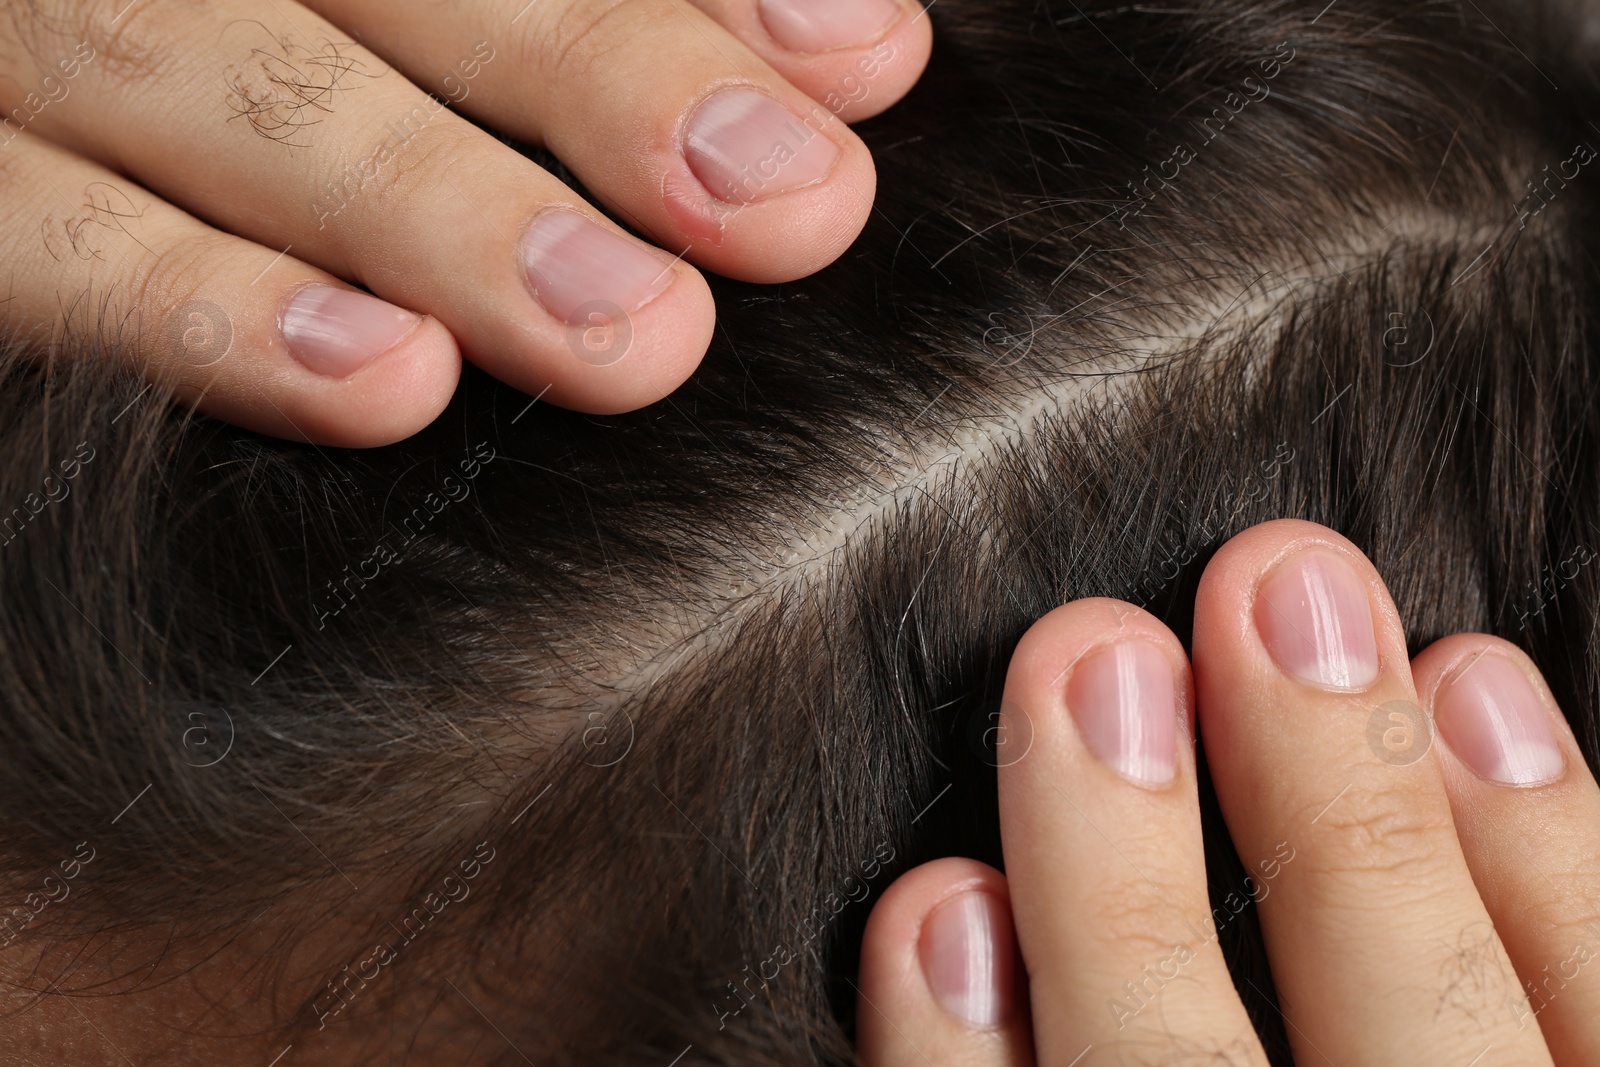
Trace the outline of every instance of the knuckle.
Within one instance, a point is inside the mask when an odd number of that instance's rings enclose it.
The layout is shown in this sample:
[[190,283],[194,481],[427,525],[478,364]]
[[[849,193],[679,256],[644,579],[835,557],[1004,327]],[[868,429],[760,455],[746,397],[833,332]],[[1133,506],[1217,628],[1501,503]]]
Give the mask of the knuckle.
[[[137,198],[119,183],[100,180],[97,176],[82,187],[75,202],[66,198],[60,186],[47,175],[41,175],[50,193],[39,190],[40,201],[48,206],[39,225],[39,234],[45,251],[54,262],[126,260],[131,253],[128,249],[146,250],[144,228],[149,199],[136,191]],[[51,209],[57,203],[69,209],[59,213]]]
[[5,200],[11,209],[1,214],[8,219],[21,214],[16,209],[22,205],[23,198],[28,196],[30,188],[34,183],[29,180],[37,161],[30,166],[30,162],[37,154],[29,150],[33,147],[29,134],[17,133],[14,141],[7,141],[8,129],[0,124],[0,189],[5,191]]
[[111,13],[102,5],[77,2],[64,5],[71,13],[57,20],[58,29],[71,28],[67,34],[56,33],[61,46],[79,45],[85,49],[102,74],[122,84],[143,83],[159,79],[171,73],[173,64],[184,50],[172,48],[172,26],[186,24],[181,15],[175,24],[169,5],[157,5],[154,0],[131,0],[125,8]]
[[513,43],[519,60],[526,66],[556,76],[581,74],[607,55],[625,46],[627,42],[643,35],[655,36],[669,8],[654,0],[575,0],[540,20],[532,20]]
[[159,253],[143,257],[133,263],[127,285],[129,310],[138,316],[145,343],[159,345],[165,323],[174,310],[194,298],[204,287],[204,280],[214,272],[219,252],[219,236],[203,233],[182,235],[166,244]]
[[[110,7],[81,0],[68,0],[32,17],[26,46],[40,66],[75,71],[88,64],[113,87],[149,95],[157,85],[197,85],[221,94],[232,117],[248,123],[262,137],[291,144],[309,144],[307,130],[331,110],[334,97],[378,73],[369,69],[364,51],[351,41],[319,36],[314,29],[273,27],[254,20],[218,21],[216,4],[200,0],[127,0]],[[193,47],[197,25],[216,28],[203,49]]]
[[245,24],[229,30],[230,60],[221,71],[226,106],[232,119],[247,125],[258,137],[301,149],[316,144],[315,128],[336,110],[336,100],[385,72],[369,64],[369,56],[356,43],[323,35],[314,28],[298,29],[270,28],[260,24]]
[[1253,1030],[1226,1038],[1210,1036],[1192,1037],[1175,1032],[1166,1019],[1158,1018],[1149,1025],[1147,1033],[1137,1035],[1133,1041],[1124,1042],[1117,1050],[1116,1063],[1122,1067],[1250,1067],[1261,1062],[1258,1052],[1259,1042]]
[[1600,911],[1594,903],[1593,888],[1600,880],[1592,862],[1580,862],[1576,864],[1546,867],[1535,876],[1527,879],[1521,900],[1521,912],[1533,920],[1555,928],[1564,928],[1576,931],[1600,931]]
[[395,212],[414,212],[418,204],[438,198],[446,176],[458,169],[462,160],[481,148],[475,129],[465,126],[441,108],[433,109],[426,98],[389,125],[382,141],[362,147],[359,156],[346,156],[333,165],[323,195],[312,204],[319,228],[329,227],[353,241],[371,232],[372,221],[393,218]]
[[1304,874],[1357,882],[1366,890],[1377,884],[1391,884],[1397,891],[1418,890],[1438,884],[1443,874],[1454,869],[1455,835],[1447,807],[1423,797],[1406,787],[1379,788],[1323,814],[1319,824],[1326,829],[1314,847],[1307,847]]
[[1139,959],[1163,960],[1172,955],[1175,945],[1192,939],[1192,934],[1185,938],[1184,917],[1175,903],[1175,895],[1158,893],[1149,885],[1141,881],[1137,883],[1125,883],[1103,894],[1092,910],[1097,929],[1106,943],[1116,945],[1119,954],[1127,953]]

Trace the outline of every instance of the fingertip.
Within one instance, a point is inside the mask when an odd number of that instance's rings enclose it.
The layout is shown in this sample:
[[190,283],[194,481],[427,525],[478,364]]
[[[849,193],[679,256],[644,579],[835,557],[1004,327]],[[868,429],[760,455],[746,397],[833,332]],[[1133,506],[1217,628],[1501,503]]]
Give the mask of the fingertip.
[[1208,563],[1202,575],[1197,596],[1209,602],[1232,597],[1241,605],[1253,600],[1254,587],[1274,563],[1302,548],[1321,544],[1367,562],[1364,553],[1339,532],[1312,521],[1285,518],[1265,521],[1238,533],[1222,544]]
[[877,970],[906,948],[917,944],[924,921],[935,908],[950,898],[970,890],[981,890],[995,894],[1005,901],[1009,900],[1005,876],[989,865],[967,857],[944,857],[920,865],[902,874],[892,883],[875,904],[867,922],[864,938],[862,972],[864,979],[870,967]]
[[[373,416],[369,424],[375,444],[399,440],[431,424],[448,406],[459,384],[463,365],[463,359],[458,341],[443,323],[430,315],[424,317],[417,330],[398,346],[379,357],[380,376],[371,388]],[[391,427],[386,425],[379,409],[386,399],[384,392],[391,392],[401,413]]]
[[1057,607],[1036,621],[1024,634],[1012,658],[1007,680],[1008,696],[1019,697],[1062,685],[1076,663],[1085,655],[1113,641],[1142,641],[1157,646],[1172,660],[1175,668],[1187,669],[1188,661],[1180,641],[1165,624],[1141,607],[1113,598],[1092,597],[1076,600]]
[[1319,524],[1294,518],[1268,521],[1241,532],[1220,547],[1204,569],[1196,594],[1194,635],[1195,661],[1257,662],[1253,649],[1260,649],[1277,668],[1304,683],[1339,692],[1362,691],[1389,677],[1410,688],[1404,627],[1385,582],[1365,553],[1344,535]]
[[898,878],[875,905],[864,935],[859,987],[858,1050],[862,1062],[872,1067],[929,1062],[930,1053],[942,1062],[1020,1064],[1027,1044],[1021,965],[1011,918],[1009,894],[1004,876],[985,864],[967,858],[949,857],[923,864]]
[[347,380],[321,384],[299,417],[293,417],[290,426],[319,444],[347,448],[369,448],[391,444],[423,430],[447,407],[459,382],[463,362],[454,336],[436,318],[424,317],[415,332]]
[[715,305],[708,283],[696,269],[680,261],[671,266],[677,277],[663,293],[637,311],[600,310],[587,319],[568,323],[545,340],[552,350],[528,382],[518,382],[524,390],[539,396],[545,387],[536,381],[542,374],[549,387],[544,399],[559,406],[596,415],[620,414],[650,405],[672,393],[694,373],[708,350],[715,328]]
[[924,72],[931,57],[933,35],[929,15],[915,0],[903,0],[901,7],[909,10],[909,16],[901,18],[877,44],[856,54],[819,99],[843,121],[851,124],[878,115],[903,99]]
[[[1413,660],[1412,669],[1420,703],[1427,708],[1444,750],[1483,783],[1502,786],[1539,786],[1558,782],[1569,768],[1585,765],[1575,741],[1541,672],[1526,654],[1509,641],[1487,634],[1456,634],[1434,643]],[[1456,774],[1446,774],[1446,785],[1455,793],[1466,781]]]
[[762,284],[774,284],[798,279],[822,270],[845,252],[867,224],[876,192],[876,170],[869,150],[855,133],[813,102],[805,114],[804,128],[829,139],[840,154],[829,173],[815,182],[763,198],[734,203],[720,202],[692,177],[673,181],[670,175],[664,188],[665,205],[678,232],[664,236],[665,241],[686,240],[694,263],[735,279]]
[[851,2],[839,8],[845,24],[826,25],[818,18],[820,5],[790,3],[785,0],[764,0],[759,5],[759,18],[726,13],[723,20],[793,85],[809,95],[843,121],[854,122],[876,115],[903,98],[924,71],[932,51],[931,21],[917,0],[876,0],[872,3]]
[[1486,634],[1462,633],[1437,640],[1412,661],[1419,697],[1437,730],[1437,752],[1459,842],[1474,882],[1523,984],[1528,999],[1516,1001],[1519,1024],[1533,1015],[1556,1063],[1600,1063],[1600,1026],[1587,1002],[1564,989],[1578,964],[1592,957],[1588,947],[1596,931],[1589,895],[1600,874],[1600,795],[1581,749],[1536,664],[1512,642]]
[[1453,670],[1477,656],[1493,652],[1520,660],[1527,658],[1516,646],[1492,635],[1472,632],[1464,632],[1450,635],[1435,641],[1412,658],[1412,672],[1420,703],[1430,708],[1444,678]]
[[207,381],[197,383],[192,369],[180,389],[180,396],[206,415],[267,435],[330,447],[371,449],[405,439],[430,424],[448,405],[461,376],[462,360],[456,340],[438,320],[426,315],[402,340],[343,378],[319,374],[297,360],[280,356],[275,370],[254,360],[222,361]]

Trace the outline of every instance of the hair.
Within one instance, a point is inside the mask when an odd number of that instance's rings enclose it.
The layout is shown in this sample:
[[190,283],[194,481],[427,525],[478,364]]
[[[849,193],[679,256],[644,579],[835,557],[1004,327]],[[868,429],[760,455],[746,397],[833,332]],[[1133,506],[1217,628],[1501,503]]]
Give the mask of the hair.
[[[1477,0],[1045,5],[1019,0],[942,0],[933,64],[905,102],[859,127],[880,169],[876,211],[856,246],[817,276],[774,287],[715,281],[720,330],[701,370],[676,394],[642,411],[602,418],[552,408],[470,370],[449,410],[423,434],[385,449],[341,452],[264,438],[182,412],[125,355],[125,330],[74,351],[8,352],[0,401],[0,883],[19,901],[53,877],[72,894],[5,927],[16,985],[56,995],[125,995],[235,956],[270,1009],[261,1038],[293,1042],[302,1062],[390,1062],[471,1047],[494,1063],[850,1064],[856,952],[870,903],[897,873],[941,854],[1000,862],[993,720],[1010,652],[1031,622],[1066,599],[1102,594],[1141,603],[1187,640],[1196,582],[1212,550],[1250,524],[1287,515],[1325,523],[1359,544],[1386,578],[1415,648],[1461,629],[1501,634],[1524,647],[1547,676],[1593,765],[1600,703],[1596,365],[1595,80],[1570,11]],[[1253,911],[1222,929],[1224,950],[1274,1063],[1290,1062]],[[1209,874],[1218,901],[1246,874],[1203,780]]]

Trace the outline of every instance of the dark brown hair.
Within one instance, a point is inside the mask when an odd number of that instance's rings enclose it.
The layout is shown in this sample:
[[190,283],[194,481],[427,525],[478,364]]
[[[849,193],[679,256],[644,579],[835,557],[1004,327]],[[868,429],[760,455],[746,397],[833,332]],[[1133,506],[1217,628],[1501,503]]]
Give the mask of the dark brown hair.
[[[300,1062],[341,1062],[328,1033],[384,1062],[483,1041],[508,1063],[797,1064],[849,1062],[854,955],[870,900],[907,866],[955,852],[999,863],[993,715],[1010,650],[1031,621],[1069,597],[1115,595],[1145,605],[1187,637],[1195,582],[1211,551],[1238,530],[1275,516],[1312,518],[1351,536],[1387,577],[1415,647],[1465,628],[1503,634],[1524,646],[1550,679],[1592,761],[1596,752],[1597,464],[1594,79],[1559,14],[1508,3],[1216,2],[1147,5],[940,0],[933,66],[905,103],[860,128],[880,167],[877,209],[857,246],[818,276],[774,288],[718,282],[719,333],[703,368],[672,398],[628,416],[592,417],[540,405],[473,372],[436,425],[393,448],[347,453],[283,443],[182,415],[101,351],[10,356],[0,388],[0,836],[7,891],[20,901],[79,855],[72,897],[15,922],[13,954],[72,944],[79,967],[38,965],[36,986],[58,993],[133,989],[159,960],[250,949]],[[1221,933],[1274,1062],[1289,1061],[1253,914]],[[1220,900],[1245,874],[1207,798],[1212,887]],[[323,961],[318,982],[290,981],[273,960],[294,945]]]

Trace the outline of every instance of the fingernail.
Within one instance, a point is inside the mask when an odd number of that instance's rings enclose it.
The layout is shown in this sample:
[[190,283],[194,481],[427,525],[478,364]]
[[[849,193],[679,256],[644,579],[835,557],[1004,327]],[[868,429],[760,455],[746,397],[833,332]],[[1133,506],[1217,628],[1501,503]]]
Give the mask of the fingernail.
[[1141,641],[1124,641],[1092,652],[1074,666],[1067,688],[1067,704],[1082,739],[1093,754],[1128,778],[1152,784],[1166,783],[1174,776],[1177,710],[1171,662],[1159,648]]
[[891,0],[761,0],[759,7],[762,20],[773,39],[786,50],[803,53],[818,52],[875,42],[899,15],[901,9]]
[[1566,764],[1544,705],[1520,667],[1503,657],[1484,653],[1447,681],[1435,699],[1435,717],[1440,734],[1450,749],[1481,777],[1507,785],[1526,785],[1550,781],[1560,776]]
[[700,105],[688,125],[685,142],[685,156],[691,170],[712,195],[728,203],[742,204],[764,199],[820,180],[830,172],[840,156],[839,148],[826,136],[770,97],[750,89],[731,89],[715,94]]
[[586,304],[600,302],[627,313],[638,309],[669,287],[675,276],[671,267],[625,238],[572,211],[556,209],[539,214],[522,238],[521,254],[529,286],[538,302],[554,317],[572,326],[584,319],[578,310]]
[[1255,624],[1267,650],[1283,670],[1311,683],[1333,687],[1352,688],[1368,685],[1378,677],[1378,654],[1366,587],[1349,563],[1331,551],[1312,549],[1284,561],[1259,589],[1254,609]]
[[360,292],[314,282],[298,291],[280,313],[280,331],[289,350],[307,368],[320,375],[342,379],[354,373],[410,335],[422,321],[419,315]]
[[992,893],[970,890],[940,904],[923,923],[918,949],[926,981],[941,1007],[973,1028],[988,1028],[998,1025],[1005,1016],[1013,984],[1014,969],[1012,924],[1008,909]]

